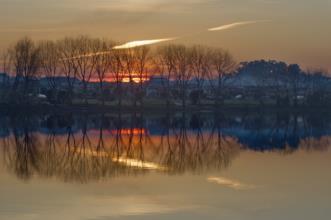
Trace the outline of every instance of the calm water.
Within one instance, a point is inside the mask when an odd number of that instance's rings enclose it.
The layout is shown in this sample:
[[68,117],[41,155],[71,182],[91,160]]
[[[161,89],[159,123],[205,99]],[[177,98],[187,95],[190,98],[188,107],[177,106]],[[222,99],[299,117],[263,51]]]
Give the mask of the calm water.
[[331,213],[331,151],[331,116],[321,113],[241,113],[230,112],[214,114],[210,113],[190,114],[106,114],[102,115],[80,114],[16,115],[1,114],[0,119],[0,220],[25,219],[74,219],[102,220],[111,219],[244,219],[291,219],[295,220],[330,219]]

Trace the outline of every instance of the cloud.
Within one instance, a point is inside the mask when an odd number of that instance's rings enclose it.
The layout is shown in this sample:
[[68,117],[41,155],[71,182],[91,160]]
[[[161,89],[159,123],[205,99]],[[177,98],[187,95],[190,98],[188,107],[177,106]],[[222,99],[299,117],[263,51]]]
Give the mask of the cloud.
[[[132,41],[119,45],[113,47],[112,49],[118,50],[121,49],[126,49],[138,47],[143,46],[156,44],[164,42],[171,41],[181,38],[183,38],[183,36],[181,37],[164,38],[156,39],[140,40]],[[240,26],[258,23],[264,22],[268,22],[271,20],[257,20],[255,21],[247,21],[237,22],[212,28],[209,28],[208,31],[220,31],[235,28]],[[109,51],[99,51],[101,52],[80,55],[76,57],[73,57],[73,59],[77,59],[78,58],[95,56],[109,53]]]
[[253,24],[265,22],[270,22],[270,20],[258,20],[254,21],[245,21],[237,22],[233,23],[220,26],[207,29],[209,30],[207,31],[219,31],[231,29],[241,26],[243,26]]
[[[174,40],[179,38],[163,38],[161,39],[142,40],[128,42],[124,44],[115,46],[111,49],[115,50],[126,49],[128,49],[143,46],[155,44]],[[86,58],[96,56],[105,55],[111,53],[111,51],[100,51],[98,52],[92,53],[79,55],[69,58],[64,58],[61,60],[68,60],[75,59]]]
[[223,186],[237,190],[245,190],[254,189],[258,187],[254,185],[245,184],[238,181],[229,179],[222,177],[209,177],[208,176],[207,181],[211,183],[215,183]]
[[141,40],[128,42],[124,44],[113,47],[113,49],[127,49],[142,46],[155,44],[163,42],[170,41],[177,39],[178,38],[163,38],[161,39],[157,39],[145,40]]

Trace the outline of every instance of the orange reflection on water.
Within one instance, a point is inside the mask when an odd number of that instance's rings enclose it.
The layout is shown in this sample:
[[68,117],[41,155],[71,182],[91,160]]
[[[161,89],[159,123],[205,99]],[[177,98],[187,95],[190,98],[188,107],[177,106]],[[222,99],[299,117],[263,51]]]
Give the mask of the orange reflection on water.
[[144,135],[148,134],[148,133],[147,129],[143,128],[132,128],[128,129],[123,129],[115,130],[111,130],[111,134],[115,134],[128,135],[126,136],[133,135]]

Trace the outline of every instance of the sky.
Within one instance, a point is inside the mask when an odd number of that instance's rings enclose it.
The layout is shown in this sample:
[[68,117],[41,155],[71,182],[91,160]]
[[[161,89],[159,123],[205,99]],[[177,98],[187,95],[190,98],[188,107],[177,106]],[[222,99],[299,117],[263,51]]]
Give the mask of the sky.
[[[304,68],[323,68],[331,71],[331,45],[330,41],[331,31],[331,0],[0,0],[0,50],[12,44],[21,37],[28,36],[36,40],[51,39],[57,39],[68,36],[86,35],[116,40],[124,43],[128,41],[171,38],[178,37],[173,43],[198,44],[228,49],[238,61],[261,59],[271,59],[301,64]],[[232,24],[244,21],[245,25],[239,25],[232,28],[213,32],[207,30],[219,26]]]

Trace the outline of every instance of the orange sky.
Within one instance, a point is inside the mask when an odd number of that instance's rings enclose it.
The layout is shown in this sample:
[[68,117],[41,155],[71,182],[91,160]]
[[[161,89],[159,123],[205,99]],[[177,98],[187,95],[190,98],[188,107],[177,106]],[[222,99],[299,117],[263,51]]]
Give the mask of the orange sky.
[[[269,59],[283,60],[292,63],[298,63],[306,67],[322,67],[331,70],[331,44],[329,39],[331,35],[330,23],[331,19],[331,0],[325,0],[189,0],[67,0],[0,0],[0,50],[11,44],[20,37],[27,35],[37,40],[44,39],[56,39],[66,36],[73,36],[85,34],[95,37],[102,37],[124,42],[129,41],[178,37],[183,37],[173,42],[189,44],[201,44],[229,49],[238,60]],[[232,29],[216,32],[208,32],[207,29],[236,22],[255,21],[257,20],[271,20],[267,22],[240,26]]]

